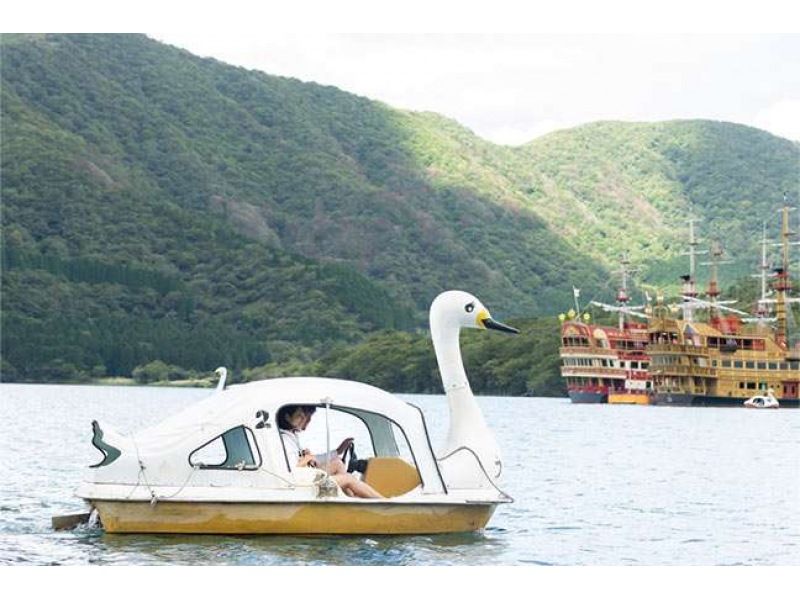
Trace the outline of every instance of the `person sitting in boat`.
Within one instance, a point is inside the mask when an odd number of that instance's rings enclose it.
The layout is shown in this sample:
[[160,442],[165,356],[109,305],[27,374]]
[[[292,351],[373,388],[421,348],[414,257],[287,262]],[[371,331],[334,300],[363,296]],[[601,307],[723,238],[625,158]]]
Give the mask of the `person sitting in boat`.
[[[318,454],[314,455],[314,459],[315,464],[313,466],[324,470],[331,475],[345,473],[347,473],[345,464],[343,460],[346,453],[353,445],[354,439],[351,437],[342,441],[338,447],[328,453]],[[311,419],[317,408],[314,406],[307,405],[302,407],[305,417],[298,431],[305,431]],[[299,448],[299,437],[295,433],[295,438],[298,442]],[[304,449],[307,454],[311,454],[308,449]]]
[[370,486],[346,472],[346,468],[341,457],[353,442],[352,438],[345,439],[335,450],[323,455],[314,455],[310,450],[302,448],[299,437],[299,433],[305,430],[316,408],[308,406],[290,405],[281,408],[278,413],[278,426],[292,471],[297,467],[312,467],[324,469],[347,496],[363,498],[385,498]]

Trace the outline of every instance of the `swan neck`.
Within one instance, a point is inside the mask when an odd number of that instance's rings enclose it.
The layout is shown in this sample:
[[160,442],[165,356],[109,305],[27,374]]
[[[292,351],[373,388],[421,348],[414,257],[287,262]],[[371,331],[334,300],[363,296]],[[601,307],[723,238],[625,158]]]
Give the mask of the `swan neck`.
[[433,344],[444,388],[445,394],[449,395],[454,391],[465,389],[471,395],[471,391],[464,367],[459,343],[460,327],[433,320],[431,324]]

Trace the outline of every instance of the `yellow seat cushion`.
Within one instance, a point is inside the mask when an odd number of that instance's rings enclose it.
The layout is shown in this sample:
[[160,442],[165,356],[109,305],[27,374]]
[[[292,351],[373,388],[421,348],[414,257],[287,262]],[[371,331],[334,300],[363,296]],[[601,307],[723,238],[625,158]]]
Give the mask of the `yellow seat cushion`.
[[407,493],[422,483],[416,468],[401,458],[395,457],[372,457],[369,461],[363,480],[381,494],[386,497],[393,497]]

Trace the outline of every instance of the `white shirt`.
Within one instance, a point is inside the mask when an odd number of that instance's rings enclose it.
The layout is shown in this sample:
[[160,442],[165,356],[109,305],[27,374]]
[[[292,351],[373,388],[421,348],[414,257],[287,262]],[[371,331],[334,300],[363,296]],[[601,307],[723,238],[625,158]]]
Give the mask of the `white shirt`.
[[[281,429],[280,431],[289,464],[290,470],[294,471],[303,452],[303,448],[300,441],[299,435],[296,430],[287,430]],[[318,465],[326,463],[331,459],[338,456],[336,450],[332,450],[326,454],[314,455],[314,459]]]

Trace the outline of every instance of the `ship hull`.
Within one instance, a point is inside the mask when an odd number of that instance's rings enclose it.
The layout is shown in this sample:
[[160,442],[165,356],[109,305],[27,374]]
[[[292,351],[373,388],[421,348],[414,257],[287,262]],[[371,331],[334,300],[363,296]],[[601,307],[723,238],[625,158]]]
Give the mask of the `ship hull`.
[[572,403],[582,403],[591,404],[608,403],[608,395],[604,393],[583,391],[577,391],[569,390],[569,396]]
[[396,504],[373,501],[358,503],[229,503],[159,502],[152,506],[149,501],[117,501],[93,500],[90,504],[99,511],[100,520],[105,531],[111,533],[245,534],[334,534],[338,535],[367,534],[431,534],[475,531],[484,528],[496,507],[497,503],[439,504]]
[[650,405],[650,398],[648,394],[644,393],[611,393],[608,397],[608,404],[627,404]]
[[[651,398],[651,404],[655,405],[678,406],[723,407],[742,407],[746,399],[739,397],[710,396],[674,393],[654,393]],[[800,399],[794,398],[792,399],[779,399],[780,408],[796,408],[800,407]]]

